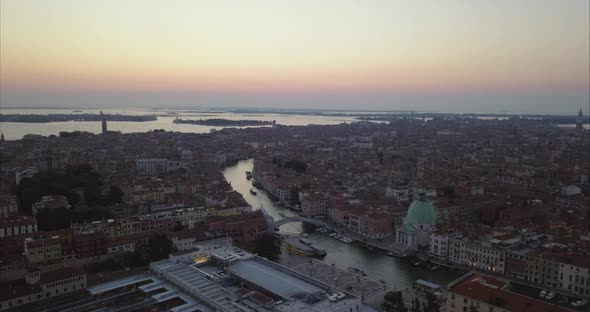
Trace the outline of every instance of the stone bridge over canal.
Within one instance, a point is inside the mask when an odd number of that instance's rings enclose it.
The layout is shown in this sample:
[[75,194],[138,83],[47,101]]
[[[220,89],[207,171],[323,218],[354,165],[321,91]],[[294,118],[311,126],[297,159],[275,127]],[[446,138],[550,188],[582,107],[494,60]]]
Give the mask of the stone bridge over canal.
[[267,230],[269,231],[273,231],[277,228],[285,224],[293,222],[305,222],[313,224],[319,226],[326,226],[328,225],[324,220],[312,218],[297,216],[293,217],[289,217],[278,220],[273,222],[267,226]]

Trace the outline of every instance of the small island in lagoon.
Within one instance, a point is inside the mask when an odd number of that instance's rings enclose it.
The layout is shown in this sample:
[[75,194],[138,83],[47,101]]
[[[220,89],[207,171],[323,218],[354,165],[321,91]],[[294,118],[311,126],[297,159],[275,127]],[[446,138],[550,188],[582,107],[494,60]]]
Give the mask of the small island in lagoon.
[[216,118],[212,119],[203,119],[195,120],[181,119],[177,117],[174,121],[174,123],[189,124],[209,126],[232,126],[236,127],[251,126],[263,126],[272,125],[276,124],[276,121],[249,120],[236,120]]

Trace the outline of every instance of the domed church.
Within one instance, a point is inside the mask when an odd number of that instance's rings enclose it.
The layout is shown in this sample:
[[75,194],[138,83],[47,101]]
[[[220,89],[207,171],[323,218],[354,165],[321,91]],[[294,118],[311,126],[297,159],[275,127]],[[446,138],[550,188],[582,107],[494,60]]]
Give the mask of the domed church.
[[429,234],[436,224],[437,218],[437,210],[431,202],[426,200],[425,192],[419,192],[419,196],[418,199],[413,201],[408,210],[402,226],[397,229],[396,238],[396,242],[404,247],[405,250],[416,250],[420,247],[428,246]]

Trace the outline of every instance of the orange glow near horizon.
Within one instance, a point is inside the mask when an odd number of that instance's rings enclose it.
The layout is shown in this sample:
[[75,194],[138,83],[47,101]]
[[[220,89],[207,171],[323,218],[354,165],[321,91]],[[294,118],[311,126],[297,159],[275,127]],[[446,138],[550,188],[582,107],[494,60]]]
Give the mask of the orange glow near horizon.
[[2,0],[0,4],[1,42],[0,85],[4,90],[29,89],[65,90],[170,91],[232,91],[269,93],[354,91],[365,92],[395,90],[468,90],[473,88],[518,89],[583,87],[590,83],[588,1],[572,1],[564,5],[559,1],[528,1],[492,3],[485,1],[452,1],[443,5],[436,1],[425,2],[372,0],[360,2],[351,0],[301,1],[182,1],[152,2],[132,0],[124,1],[96,1]]

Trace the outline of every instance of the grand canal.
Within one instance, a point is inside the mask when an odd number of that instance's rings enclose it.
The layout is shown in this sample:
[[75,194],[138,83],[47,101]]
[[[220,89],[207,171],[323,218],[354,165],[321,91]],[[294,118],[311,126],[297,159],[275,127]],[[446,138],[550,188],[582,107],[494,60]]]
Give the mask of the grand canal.
[[[315,232],[310,234],[309,238],[317,242],[326,250],[327,254],[323,261],[341,268],[355,267],[366,272],[368,277],[377,280],[383,280],[388,284],[399,289],[409,287],[417,279],[424,279],[438,284],[444,287],[451,281],[458,277],[457,273],[447,271],[441,268],[435,271],[416,267],[406,260],[390,257],[380,251],[370,251],[355,244],[349,244],[333,239],[326,235]],[[283,218],[280,213],[290,216],[295,216],[295,213],[287,209],[274,205],[272,199],[268,197],[265,191],[257,190],[257,194],[253,195],[249,191],[252,187],[251,182],[246,179],[245,172],[252,171],[253,160],[241,160],[235,165],[226,168],[222,171],[235,190],[242,194],[255,210],[262,207],[277,220]],[[280,227],[280,232],[286,234],[295,234],[303,232],[301,223],[288,223]],[[281,261],[287,263],[289,255],[283,254]]]

